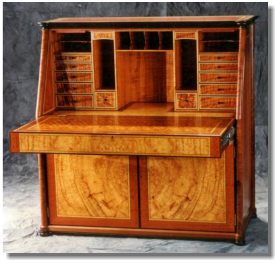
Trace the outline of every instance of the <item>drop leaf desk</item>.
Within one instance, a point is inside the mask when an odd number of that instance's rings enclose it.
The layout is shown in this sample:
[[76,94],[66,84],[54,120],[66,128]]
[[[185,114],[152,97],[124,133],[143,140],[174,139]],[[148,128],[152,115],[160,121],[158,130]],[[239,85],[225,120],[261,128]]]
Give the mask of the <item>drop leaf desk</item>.
[[80,233],[87,234],[227,240],[233,241],[237,244],[244,244],[244,234],[250,218],[256,216],[255,201],[254,140],[254,26],[255,16],[219,16],[209,17],[63,18],[39,23],[42,27],[42,42],[36,119],[10,133],[10,151],[16,153],[38,153],[41,209],[41,236],[51,233]]

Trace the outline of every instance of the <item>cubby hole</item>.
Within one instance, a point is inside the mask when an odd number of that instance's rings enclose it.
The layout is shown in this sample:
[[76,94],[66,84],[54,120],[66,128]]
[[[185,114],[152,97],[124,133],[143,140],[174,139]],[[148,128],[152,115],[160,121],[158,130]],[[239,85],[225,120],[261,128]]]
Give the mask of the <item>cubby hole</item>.
[[176,40],[175,43],[176,47],[175,48],[175,54],[176,82],[176,90],[184,90],[197,91],[197,55],[196,40],[186,39]]
[[239,32],[237,31],[232,31],[228,32],[199,32],[199,51],[202,52],[238,52],[239,46]]
[[113,40],[93,40],[93,56],[94,74],[95,90],[114,90],[115,88],[115,75],[114,52],[114,45]]
[[54,35],[54,52],[91,52],[91,37],[90,32],[85,32],[87,33],[58,33]]
[[117,32],[116,37],[116,44],[117,50],[172,50],[173,48],[173,33],[171,32],[146,31],[145,31],[137,31],[132,32]]

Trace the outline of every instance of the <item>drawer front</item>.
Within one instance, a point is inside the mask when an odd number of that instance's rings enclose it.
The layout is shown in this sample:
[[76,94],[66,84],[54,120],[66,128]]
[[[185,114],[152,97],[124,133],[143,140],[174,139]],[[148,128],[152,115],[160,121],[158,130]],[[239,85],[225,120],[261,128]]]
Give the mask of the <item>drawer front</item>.
[[234,97],[200,97],[200,109],[235,109],[236,107],[236,98]]
[[113,39],[113,33],[111,32],[96,32],[92,35],[94,35],[94,39]]
[[115,93],[113,92],[96,92],[95,95],[96,105],[95,103],[96,108],[115,108]]
[[203,61],[208,62],[206,61],[215,62],[229,62],[236,61],[236,62],[238,61],[238,57],[237,53],[236,55],[222,55],[216,54],[218,55],[212,54],[210,55],[200,55],[199,57],[199,61]]
[[89,61],[90,63],[91,59],[91,55],[65,55],[67,54],[63,55],[59,54],[60,55],[55,55],[55,60],[58,61]]
[[205,95],[236,95],[237,93],[237,85],[220,85],[216,84],[212,85],[207,85],[201,84],[200,87],[200,94]]
[[200,73],[199,76],[199,81],[202,83],[237,83],[237,77],[238,77],[237,73]]
[[177,32],[175,36],[176,36],[176,39],[194,39],[195,37],[195,32]]
[[91,64],[83,63],[55,63],[55,70],[58,71],[91,71]]
[[238,64],[236,63],[200,63],[199,66],[199,70],[202,71],[237,71],[238,69]]
[[177,105],[177,109],[197,109],[197,94],[191,93],[177,93],[176,96]]
[[91,82],[92,80],[92,74],[90,73],[56,73],[55,76],[57,82]]
[[91,108],[93,105],[93,97],[91,96],[57,96],[57,107],[69,107],[73,108],[82,107]]
[[104,135],[76,134],[64,134],[60,133],[54,134],[42,133],[15,133],[12,134],[14,139],[18,137],[18,152],[23,153],[57,153],[80,154],[107,154],[130,155],[145,155],[168,156],[214,157],[220,157],[221,153],[220,142],[221,141],[220,137],[197,137],[161,136],[149,136],[127,135]]
[[56,91],[57,93],[66,94],[88,94],[92,93],[92,84],[70,84],[66,83],[66,84],[57,83],[56,86]]

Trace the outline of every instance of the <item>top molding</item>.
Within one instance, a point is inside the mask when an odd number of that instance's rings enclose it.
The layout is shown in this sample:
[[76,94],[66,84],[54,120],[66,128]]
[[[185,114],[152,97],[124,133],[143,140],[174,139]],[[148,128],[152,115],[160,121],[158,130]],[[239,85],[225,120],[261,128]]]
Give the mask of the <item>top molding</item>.
[[39,22],[37,23],[44,28],[54,29],[77,28],[138,28],[149,28],[153,27],[158,28],[182,28],[189,27],[187,28],[196,27],[245,27],[250,24],[254,22],[259,16],[245,15],[241,16],[180,16],[158,17],[93,17],[61,18],[56,19],[47,21]]

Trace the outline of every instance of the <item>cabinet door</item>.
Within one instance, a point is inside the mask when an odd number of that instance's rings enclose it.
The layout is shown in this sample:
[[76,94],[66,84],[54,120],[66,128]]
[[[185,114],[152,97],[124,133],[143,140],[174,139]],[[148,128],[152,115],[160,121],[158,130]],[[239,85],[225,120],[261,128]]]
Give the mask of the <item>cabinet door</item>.
[[138,202],[137,167],[137,158],[126,156],[110,156],[88,155],[50,154],[47,157],[48,191],[49,197],[50,225],[67,225],[90,226],[115,227],[139,227]]
[[223,231],[232,232],[235,230],[234,213],[234,164],[233,145],[230,145],[222,154],[220,158],[200,158],[178,157],[140,157],[140,164],[141,216],[141,228],[147,228],[210,231]]

